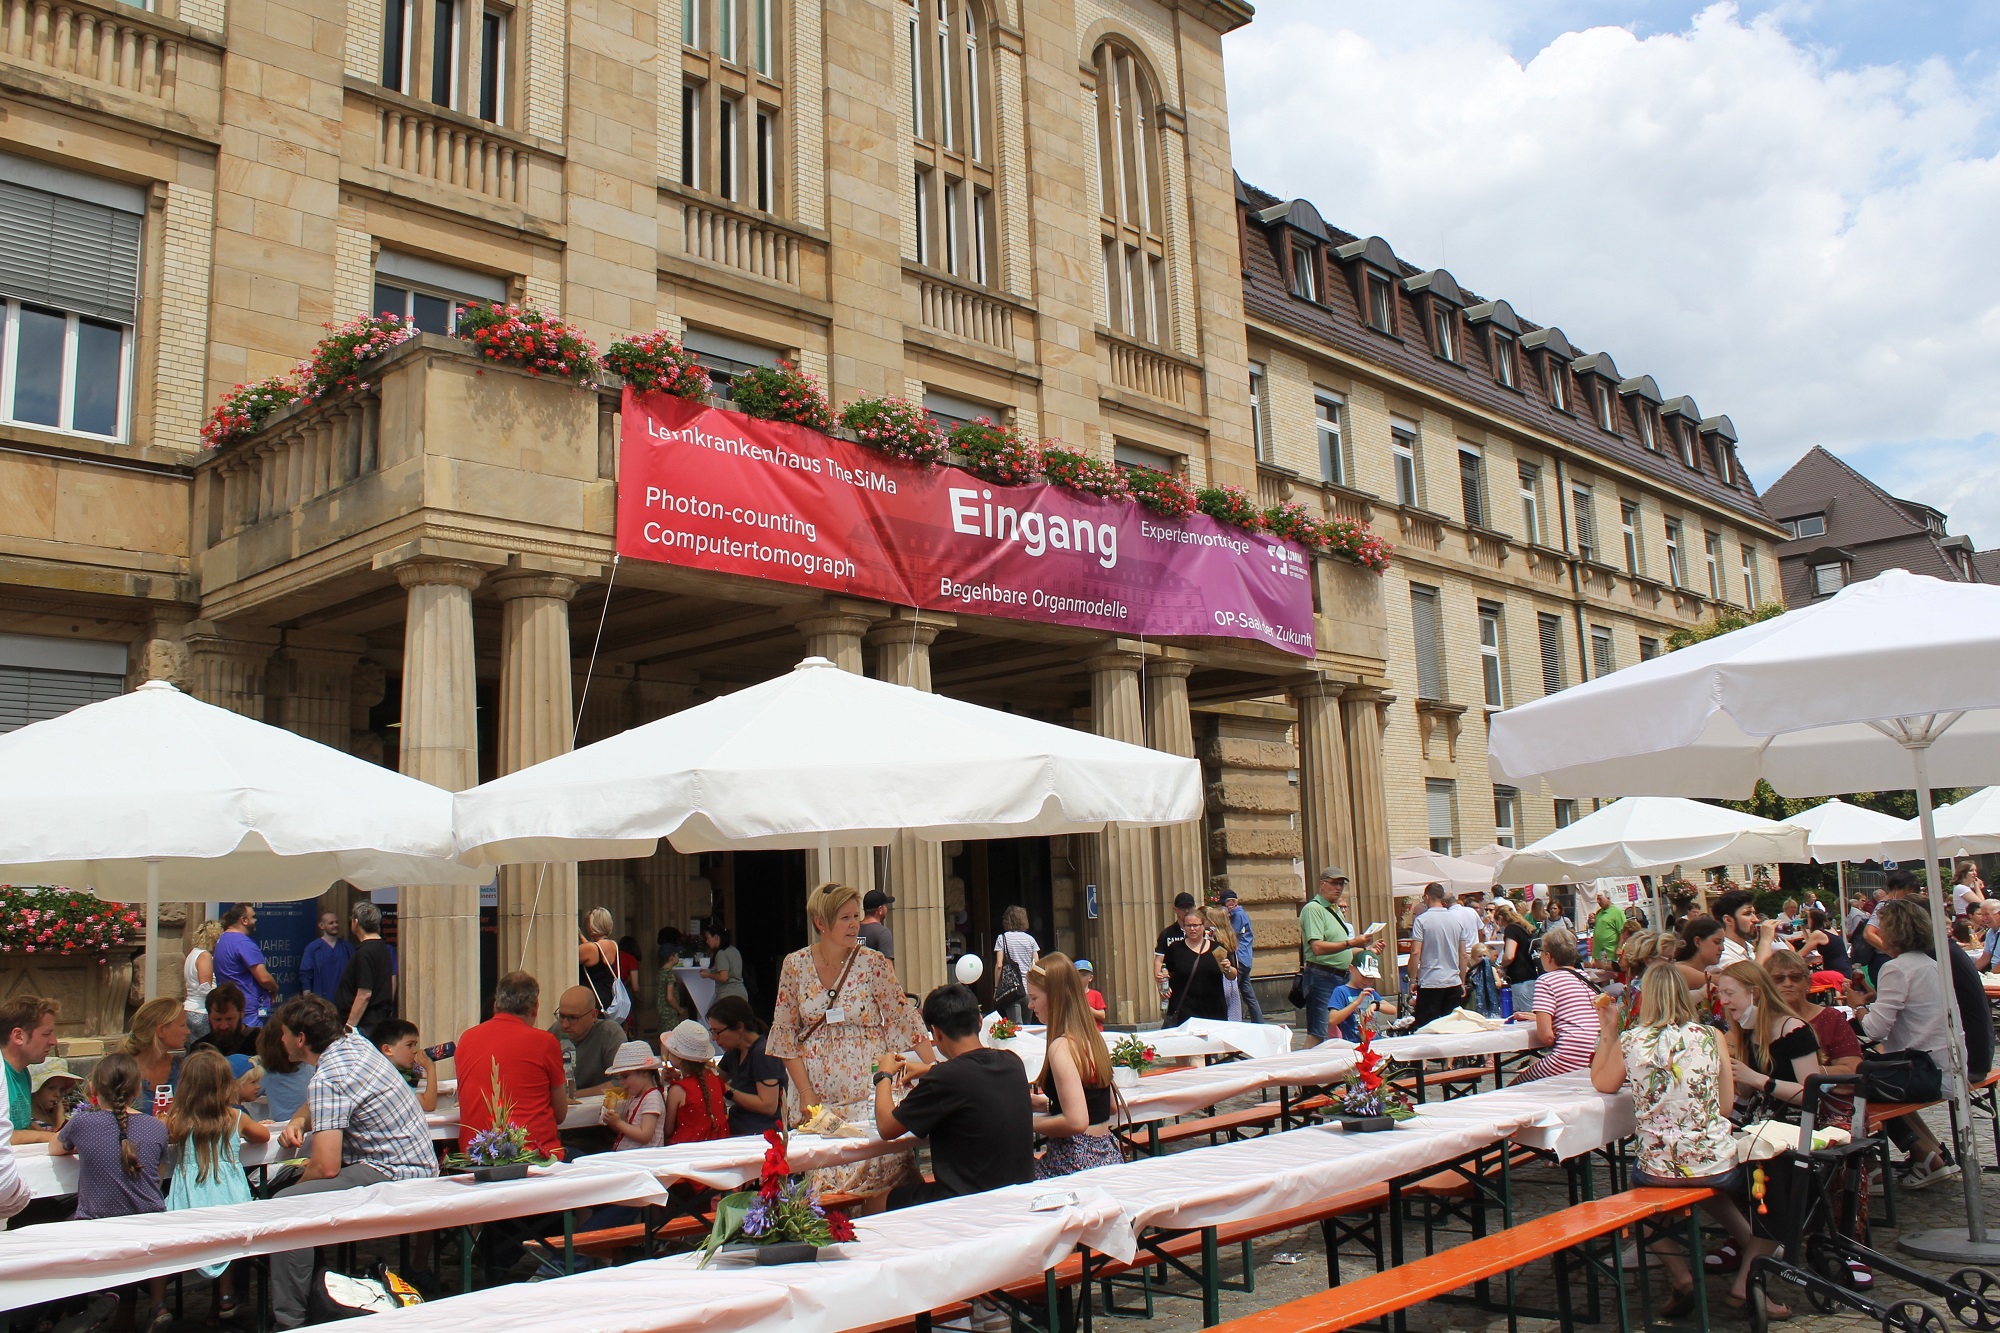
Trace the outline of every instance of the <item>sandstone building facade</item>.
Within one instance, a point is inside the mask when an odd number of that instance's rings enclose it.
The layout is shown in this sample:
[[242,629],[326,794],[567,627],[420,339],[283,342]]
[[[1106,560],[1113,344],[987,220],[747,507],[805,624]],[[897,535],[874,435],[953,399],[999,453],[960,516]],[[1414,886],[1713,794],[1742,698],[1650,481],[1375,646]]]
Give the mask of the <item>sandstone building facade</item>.
[[[1487,841],[1475,700],[1474,600],[1506,604],[1506,680],[1531,697],[1537,615],[1562,615],[1571,680],[1584,636],[1606,626],[1618,661],[1703,608],[1701,534],[1715,528],[1763,569],[1772,532],[1742,478],[1657,462],[1622,437],[1473,384],[1477,355],[1423,362],[1423,322],[1447,308],[1470,348],[1505,321],[1441,280],[1325,229],[1307,269],[1329,299],[1296,304],[1284,289],[1303,249],[1232,176],[1220,38],[1251,16],[1241,0],[433,0],[10,0],[0,53],[0,207],[8,222],[0,264],[0,701],[13,725],[150,678],[457,789],[785,670],[808,652],[872,674],[1202,758],[1210,812],[1188,828],[834,854],[738,853],[504,870],[493,892],[407,887],[396,906],[405,1011],[431,1036],[472,1022],[496,968],[567,978],[578,906],[609,905],[626,933],[716,913],[735,927],[758,981],[805,938],[804,887],[822,873],[892,890],[906,986],[942,981],[949,949],[989,951],[1000,911],[1021,902],[1044,944],[1094,956],[1118,1022],[1154,1019],[1149,953],[1173,895],[1225,877],[1252,907],[1265,976],[1293,957],[1302,865],[1349,864],[1370,918],[1389,911],[1387,856],[1424,836],[1422,781],[1456,781],[1454,838]],[[460,304],[504,298],[562,314],[598,341],[665,327],[702,355],[722,396],[743,368],[790,358],[820,376],[834,401],[901,392],[945,419],[990,415],[1120,460],[1376,518],[1408,561],[1386,578],[1326,560],[1314,570],[1315,656],[1220,640],[1150,641],[893,606],[612,557],[619,396],[480,367],[450,334]],[[422,326],[361,392],[287,412],[248,445],[204,455],[202,416],[231,385],[288,369],[332,322],[384,310]],[[1644,567],[1620,570],[1615,545],[1578,550],[1567,496],[1595,484],[1603,533],[1628,493],[1650,526]],[[1567,368],[1580,404],[1599,387],[1714,446],[1729,429],[1622,380],[1602,355]],[[1495,513],[1462,523],[1445,503],[1464,444],[1482,448]],[[1541,535],[1516,535],[1500,483],[1532,454],[1543,466]],[[1313,403],[1320,388],[1340,393],[1353,471],[1321,474]],[[1435,587],[1435,690],[1412,643],[1411,594]],[[1518,373],[1574,355],[1557,333],[1520,327]],[[1682,517],[1688,580],[1653,553],[1663,504]],[[1413,498],[1391,502],[1401,420],[1422,445]],[[1385,277],[1394,355],[1355,319]],[[1523,797],[1517,838],[1553,816]]]

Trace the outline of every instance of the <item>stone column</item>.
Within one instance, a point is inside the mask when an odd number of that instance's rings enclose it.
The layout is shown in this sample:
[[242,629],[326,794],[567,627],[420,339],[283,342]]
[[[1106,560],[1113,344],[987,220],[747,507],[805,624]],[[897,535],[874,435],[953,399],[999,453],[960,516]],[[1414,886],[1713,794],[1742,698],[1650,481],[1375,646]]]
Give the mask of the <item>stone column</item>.
[[1340,705],[1344,685],[1323,679],[1294,688],[1290,693],[1298,709],[1299,783],[1303,859],[1308,889],[1316,884],[1319,871],[1329,865],[1340,865],[1353,875],[1356,870],[1348,756]]
[[[571,751],[573,739],[572,672],[568,603],[578,584],[572,578],[536,573],[508,573],[495,580],[494,590],[502,605],[502,659],[498,729],[498,772],[504,775]],[[541,992],[540,1025],[551,1021],[561,992],[576,981],[579,919],[575,862],[502,866],[498,890],[498,966],[501,974],[520,968],[538,978]]]
[[192,675],[193,693],[201,700],[261,721],[265,718],[267,669],[280,636],[273,630],[227,628],[210,621],[194,621],[184,636]]
[[[1157,1021],[1160,1012],[1152,969],[1152,949],[1163,918],[1158,910],[1152,829],[1122,829],[1096,836],[1101,940],[1096,977],[1108,1000],[1110,1020],[1120,1024]],[[1139,745],[1146,740],[1139,679],[1144,659],[1136,652],[1110,651],[1086,660],[1091,673],[1093,727],[1097,734]]]
[[[287,631],[283,646],[271,660],[266,707],[271,723],[345,753],[349,751],[352,730],[354,672],[367,643],[361,638],[302,631]],[[319,911],[333,913],[342,921],[345,932],[354,892],[344,881],[329,886],[319,897]]]
[[[1195,752],[1187,682],[1195,664],[1185,660],[1152,661],[1146,668],[1146,700],[1147,728],[1150,747],[1167,753],[1192,759]],[[1198,901],[1206,897],[1208,874],[1202,839],[1200,819],[1156,829],[1156,899],[1152,913],[1164,923],[1171,901],[1179,892],[1190,892]]]
[[[477,784],[476,689],[472,593],[484,576],[478,566],[424,557],[396,567],[397,577],[407,591],[399,755],[401,772],[454,792]],[[479,1020],[479,888],[472,886],[403,886],[398,903],[399,998],[401,1015],[416,1023],[426,1044],[452,1040]]]
[[[921,996],[946,983],[946,939],[950,925],[945,902],[942,845],[903,832],[889,844],[885,890],[896,900],[891,912],[899,976],[905,991]],[[868,645],[876,650],[878,678],[924,691],[931,691],[930,647],[947,620],[927,618],[916,621],[899,619],[880,625],[866,636]]]
[[[623,732],[630,726],[632,701],[630,669],[600,664],[589,680],[581,670],[573,674],[573,716],[578,717],[573,746],[579,749]],[[617,935],[630,933],[640,940],[642,963],[650,953],[649,935],[640,929],[641,892],[634,859],[582,861],[577,864],[577,901],[583,913],[598,905],[612,910]],[[640,1006],[640,996],[633,996],[636,1013]]]
[[[1391,849],[1387,810],[1383,747],[1383,712],[1390,697],[1376,688],[1349,686],[1341,693],[1340,709],[1346,732],[1346,755],[1354,861],[1350,867],[1355,919],[1365,922],[1381,921],[1397,922],[1390,880]],[[1308,877],[1316,876],[1318,867],[1309,867]]]
[[[656,943],[660,927],[670,925],[685,932],[690,915],[707,915],[708,905],[704,900],[698,913],[689,910],[691,894],[688,886],[699,867],[695,856],[676,852],[664,838],[653,855],[628,863],[637,887],[634,931],[639,937],[642,958],[647,962],[642,988],[646,994],[634,997],[644,1023],[649,1015],[655,1027],[659,1016],[655,1005],[657,970]],[[642,678],[632,680],[629,696],[632,726],[641,726],[693,705],[697,700],[693,683]]]
[[[831,611],[808,615],[795,623],[806,640],[806,656],[824,656],[842,670],[858,675],[864,674],[863,635],[874,621],[871,617],[849,612]],[[825,858],[816,850],[808,852],[808,871],[812,886],[828,880],[852,886],[865,894],[875,887],[873,849],[865,847],[833,848]]]

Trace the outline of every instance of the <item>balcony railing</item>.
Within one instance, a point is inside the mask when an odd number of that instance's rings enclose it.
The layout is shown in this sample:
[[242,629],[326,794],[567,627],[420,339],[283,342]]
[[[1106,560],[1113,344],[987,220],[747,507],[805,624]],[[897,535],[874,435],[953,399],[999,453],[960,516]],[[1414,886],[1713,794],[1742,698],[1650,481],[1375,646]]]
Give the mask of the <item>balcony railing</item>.
[[277,518],[377,471],[380,461],[379,397],[364,391],[303,412],[253,440],[220,464],[215,540],[224,540],[257,524]]
[[921,322],[924,327],[959,338],[1008,351],[1013,349],[1013,319],[1011,309],[1003,303],[934,279],[919,277],[917,287]]
[[531,154],[511,140],[469,128],[398,105],[383,105],[378,108],[378,163],[384,168],[463,189],[507,204],[526,205]]
[[182,43],[147,24],[83,5],[36,0],[0,0],[0,32],[4,32],[4,54],[57,73],[92,80],[141,97],[172,101]]
[[1135,344],[1099,333],[1107,348],[1112,382],[1119,388],[1159,400],[1177,407],[1183,406],[1186,398],[1186,383],[1182,365],[1170,357]]
[[800,285],[798,239],[788,232],[763,223],[699,203],[683,203],[683,234],[686,255],[722,267],[734,269],[795,289]]

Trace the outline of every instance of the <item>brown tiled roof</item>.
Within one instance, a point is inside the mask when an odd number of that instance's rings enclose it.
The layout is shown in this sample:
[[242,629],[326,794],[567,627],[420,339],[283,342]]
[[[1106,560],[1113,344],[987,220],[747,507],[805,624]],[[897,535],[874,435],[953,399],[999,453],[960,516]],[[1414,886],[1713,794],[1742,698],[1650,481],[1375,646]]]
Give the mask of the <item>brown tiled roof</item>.
[[[1542,354],[1525,347],[1516,347],[1518,389],[1505,388],[1494,378],[1486,332],[1462,327],[1459,362],[1450,362],[1432,353],[1417,302],[1400,281],[1393,284],[1402,338],[1377,331],[1362,321],[1349,266],[1334,258],[1332,250],[1362,239],[1328,225],[1326,276],[1318,303],[1293,295],[1278,258],[1283,217],[1265,223],[1256,215],[1287,203],[1238,179],[1239,224],[1243,231],[1245,306],[1249,316],[1293,331],[1418,381],[1435,385],[1490,412],[1688,492],[1751,520],[1768,523],[1772,517],[1733,455],[1731,444],[1713,432],[1701,436],[1700,471],[1687,468],[1674,449],[1670,425],[1662,422],[1659,453],[1647,450],[1640,442],[1622,394],[1614,417],[1618,433],[1601,430],[1590,415],[1581,375],[1570,395],[1573,414],[1552,407],[1542,375]],[[1729,451],[1740,487],[1722,481],[1716,450]],[[1417,277],[1421,271],[1398,260],[1399,278]],[[1486,299],[1462,289],[1466,308],[1482,305]],[[1521,318],[1521,333],[1530,335],[1543,327]]]
[[1990,584],[2000,584],[2000,549],[1974,552],[1972,559],[1975,572],[1980,582]]
[[1778,549],[1788,602],[1811,600],[1807,558],[1824,549],[1837,549],[1851,559],[1850,581],[1862,581],[1893,568],[1953,581],[1964,580],[1964,572],[1921,516],[1936,511],[1890,495],[1858,471],[1823,448],[1815,446],[1765,491],[1764,502],[1780,522],[1812,514],[1825,514],[1826,534],[1781,543]]

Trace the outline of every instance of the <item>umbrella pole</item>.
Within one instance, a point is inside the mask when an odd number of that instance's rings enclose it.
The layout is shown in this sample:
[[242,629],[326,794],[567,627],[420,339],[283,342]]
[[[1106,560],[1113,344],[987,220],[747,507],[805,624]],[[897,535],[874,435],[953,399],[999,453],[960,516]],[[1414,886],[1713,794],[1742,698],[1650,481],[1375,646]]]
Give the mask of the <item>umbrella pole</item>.
[[1839,915],[1837,919],[1837,926],[1845,941],[1847,906],[1845,886],[1845,860],[1836,861],[1837,885],[1837,900]]
[[1922,833],[1934,946],[1950,1036],[1950,1068],[1956,1084],[1953,1121],[1953,1156],[1960,1166],[1966,1213],[1965,1234],[1951,1227],[1904,1235],[1898,1246],[1913,1255],[1936,1260],[1990,1263],[2000,1259],[2000,1244],[1988,1239],[1983,1209],[1983,1172],[1976,1148],[1966,1151],[1971,1114],[1962,1018],[1957,1005],[1949,951],[1953,946],[1947,922],[1930,793],[1927,751],[1935,733],[1928,727],[1920,739],[1897,736],[1912,756],[1919,821]]
[[157,859],[147,859],[146,916],[146,976],[145,995],[149,1001],[159,997],[159,881],[159,864]]

